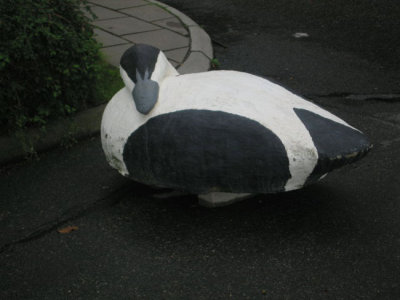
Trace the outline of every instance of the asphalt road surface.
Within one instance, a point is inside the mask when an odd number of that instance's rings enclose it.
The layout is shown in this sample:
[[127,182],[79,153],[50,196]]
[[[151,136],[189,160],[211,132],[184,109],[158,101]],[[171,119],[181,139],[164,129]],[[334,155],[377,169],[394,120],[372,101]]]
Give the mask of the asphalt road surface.
[[[273,195],[262,195],[223,208],[209,209],[198,206],[196,196],[184,196],[162,199],[153,196],[162,192],[124,179],[108,167],[103,156],[98,137],[79,143],[69,150],[59,149],[43,154],[40,161],[20,164],[2,170],[0,185],[4,209],[1,215],[0,294],[3,299],[91,299],[140,298],[217,299],[221,298],[318,299],[398,299],[400,295],[400,107],[399,66],[400,6],[394,1],[253,1],[197,1],[169,0],[165,2],[181,10],[202,25],[214,40],[215,55],[221,63],[220,68],[244,71],[266,77],[311,100],[336,114],[368,135],[374,146],[370,154],[357,163],[336,171],[319,183],[298,191]],[[67,226],[77,226],[77,230],[63,235],[56,230]],[[294,33],[307,33],[308,37],[296,38]]]

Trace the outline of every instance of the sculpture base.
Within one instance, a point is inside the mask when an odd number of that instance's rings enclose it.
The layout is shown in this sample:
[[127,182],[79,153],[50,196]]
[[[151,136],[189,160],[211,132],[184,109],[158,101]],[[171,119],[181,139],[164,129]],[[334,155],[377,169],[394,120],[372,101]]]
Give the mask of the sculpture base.
[[199,201],[199,205],[206,207],[219,207],[229,205],[235,202],[237,202],[254,196],[254,194],[244,193],[235,193],[215,192],[210,192],[212,193],[203,194],[199,194],[198,197]]

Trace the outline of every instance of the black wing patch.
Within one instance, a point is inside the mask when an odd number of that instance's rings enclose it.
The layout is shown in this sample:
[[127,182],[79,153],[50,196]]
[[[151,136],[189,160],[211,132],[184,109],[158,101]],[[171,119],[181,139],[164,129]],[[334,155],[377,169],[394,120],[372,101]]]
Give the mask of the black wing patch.
[[241,116],[219,111],[197,110],[184,110],[158,116],[150,119],[143,125],[131,134],[125,146],[123,154],[124,161],[131,177],[136,180],[148,184],[185,190],[195,193],[205,193],[211,191],[233,192],[264,193],[283,191],[286,183],[290,177],[289,163],[286,151],[281,141],[274,133],[257,122]]
[[312,138],[314,144],[318,152],[318,161],[313,171],[307,180],[306,184],[317,181],[321,176],[333,170],[342,166],[353,162],[365,156],[372,146],[364,134],[354,129],[321,116],[308,110],[295,108],[294,110],[309,132]]

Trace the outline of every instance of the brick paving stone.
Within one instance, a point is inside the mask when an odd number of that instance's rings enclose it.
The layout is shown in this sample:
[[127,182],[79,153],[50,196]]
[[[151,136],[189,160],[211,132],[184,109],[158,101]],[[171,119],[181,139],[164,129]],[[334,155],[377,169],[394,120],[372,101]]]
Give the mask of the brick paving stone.
[[187,36],[188,36],[188,32],[186,28],[183,25],[176,17],[172,17],[172,18],[165,19],[153,22],[153,23],[168,29],[184,35]]
[[[106,56],[108,61],[115,66],[119,66],[119,60],[124,51],[134,44],[139,43],[150,44],[164,51],[167,57],[174,67],[180,66],[180,72],[184,74],[201,71],[206,71],[210,65],[210,60],[213,56],[213,52],[210,39],[206,33],[191,19],[179,11],[162,3],[155,0],[146,1],[142,0],[89,0],[94,12],[99,18],[93,21],[93,24],[98,27],[95,31],[96,39],[104,45],[102,49]],[[165,6],[167,10],[161,8]]]
[[[97,20],[110,19],[112,18],[125,17],[125,15],[117,12],[113,10],[105,8],[100,6],[94,5],[92,5],[91,8],[92,11],[97,17],[96,21]],[[89,14],[87,11],[86,14]]]
[[164,52],[168,59],[171,59],[175,61],[180,63],[183,62],[184,59],[188,51],[189,51],[189,47],[187,47],[183,48],[174,50],[166,51]]
[[123,36],[127,39],[135,43],[140,43],[152,45],[162,50],[166,50],[178,48],[185,47],[189,45],[189,40],[188,38],[178,34],[165,29],[154,31]]
[[179,63],[174,61],[174,60],[169,59],[169,62],[176,68],[179,64]]
[[182,20],[182,22],[188,26],[198,26],[198,24],[190,18],[178,10],[172,7],[168,7],[169,12],[176,16],[180,19]]
[[117,35],[123,35],[132,33],[136,33],[146,31],[155,30],[159,29],[159,27],[143,21],[130,17],[125,17],[127,18],[122,18],[106,20],[94,21],[93,24],[105,30],[113,33]]
[[171,14],[167,11],[157,6],[153,5],[146,5],[148,6],[144,6],[131,8],[121,10],[121,13],[122,12],[147,21],[153,21],[167,18],[171,17]]
[[137,6],[146,5],[149,3],[143,0],[90,0],[90,2],[96,4],[114,9],[120,9],[132,7]]
[[103,46],[110,46],[127,43],[129,42],[109,33],[97,28],[95,28],[94,31],[96,40],[100,42]]
[[126,50],[130,47],[133,46],[133,43],[128,43],[130,44],[116,45],[118,46],[106,47],[101,49],[102,51],[106,56],[106,60],[113,65],[119,67],[119,65],[120,59],[125,50]]

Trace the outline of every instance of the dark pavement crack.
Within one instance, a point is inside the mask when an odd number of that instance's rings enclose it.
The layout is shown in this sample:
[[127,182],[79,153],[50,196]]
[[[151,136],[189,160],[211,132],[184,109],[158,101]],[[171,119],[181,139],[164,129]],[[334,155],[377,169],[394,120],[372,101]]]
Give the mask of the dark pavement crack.
[[13,241],[5,244],[0,247],[0,254],[7,251],[14,246],[20,244],[36,240],[49,233],[56,229],[62,225],[73,220],[80,218],[93,212],[94,211],[117,204],[119,201],[132,187],[128,182],[121,187],[110,194],[104,197],[93,202],[87,204],[83,206],[76,206],[72,207],[61,214],[61,216],[54,220],[45,223],[39,226],[32,232],[23,237]]
[[400,101],[400,93],[376,94],[355,94],[347,92],[337,92],[333,93],[318,95],[305,95],[306,98],[314,99],[315,98],[334,98],[338,97],[340,98],[344,98],[348,100],[363,101],[368,101],[373,100],[378,101],[395,102]]

